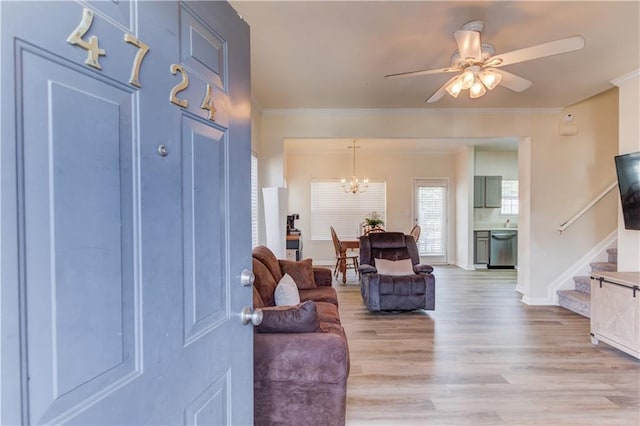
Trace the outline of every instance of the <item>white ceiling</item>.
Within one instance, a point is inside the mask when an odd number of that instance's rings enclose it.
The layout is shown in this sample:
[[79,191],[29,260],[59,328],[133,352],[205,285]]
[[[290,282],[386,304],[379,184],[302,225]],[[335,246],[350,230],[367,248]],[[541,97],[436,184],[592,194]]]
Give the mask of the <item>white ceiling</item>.
[[[453,1],[447,2],[425,1],[347,1],[230,1],[251,28],[252,91],[256,102],[262,109],[281,108],[499,108],[563,107],[570,105],[613,87],[610,81],[640,69],[640,1],[585,1]],[[534,86],[518,94],[500,86],[479,99],[471,100],[463,93],[456,100],[447,95],[439,102],[427,105],[424,101],[453,75],[449,74],[429,75],[404,79],[384,80],[385,74],[449,66],[450,56],[457,47],[452,33],[471,20],[484,20],[483,42],[493,44],[498,54],[574,35],[583,35],[587,46],[579,51],[507,66],[502,68],[532,81]]]

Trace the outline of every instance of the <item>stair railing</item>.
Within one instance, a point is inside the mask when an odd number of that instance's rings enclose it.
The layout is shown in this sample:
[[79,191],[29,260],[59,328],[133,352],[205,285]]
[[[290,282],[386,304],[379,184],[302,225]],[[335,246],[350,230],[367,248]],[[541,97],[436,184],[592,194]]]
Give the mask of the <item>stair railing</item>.
[[567,229],[577,220],[582,216],[617,186],[617,182],[615,181],[611,184],[575,215],[570,219],[561,224],[558,230],[561,233]]

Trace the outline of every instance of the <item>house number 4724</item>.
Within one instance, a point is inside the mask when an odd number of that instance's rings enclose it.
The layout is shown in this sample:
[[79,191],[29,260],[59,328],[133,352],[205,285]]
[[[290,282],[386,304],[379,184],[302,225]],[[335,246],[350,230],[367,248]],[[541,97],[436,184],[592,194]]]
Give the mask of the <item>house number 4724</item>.
[[[87,51],[87,57],[84,64],[102,71],[102,67],[99,61],[100,56],[106,56],[106,51],[100,48],[98,37],[94,35],[87,40],[83,39],[93,23],[94,15],[93,11],[84,7],[81,21],[68,37],[67,41],[69,44],[78,46]],[[138,48],[138,51],[134,58],[129,83],[138,88],[142,87],[139,77],[140,69],[143,61],[150,48],[148,45],[141,41],[131,34],[125,32],[124,37],[124,42],[131,44]],[[176,64],[172,64],[170,70],[173,75],[180,73],[182,77],[182,81],[172,88],[169,98],[170,102],[182,108],[188,108],[188,101],[177,97],[178,93],[186,89],[189,85],[189,78],[183,66]],[[212,93],[213,91],[211,85],[207,84],[206,90],[203,101],[201,105],[201,109],[208,111],[207,116],[209,120],[215,121],[215,116],[216,110]]]

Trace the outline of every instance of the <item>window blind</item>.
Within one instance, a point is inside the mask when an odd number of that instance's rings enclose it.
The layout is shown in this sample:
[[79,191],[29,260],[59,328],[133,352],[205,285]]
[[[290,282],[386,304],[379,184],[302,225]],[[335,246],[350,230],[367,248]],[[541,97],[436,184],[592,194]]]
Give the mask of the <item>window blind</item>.
[[518,180],[506,180],[502,179],[502,190],[501,209],[500,213],[504,215],[517,215],[519,211],[518,190]]
[[360,227],[366,217],[370,217],[373,212],[377,212],[382,219],[386,221],[386,182],[370,182],[366,192],[354,194],[344,192],[339,180],[312,180],[311,185],[311,239],[317,241],[331,240],[330,226],[333,226],[340,239],[356,239],[360,234]]

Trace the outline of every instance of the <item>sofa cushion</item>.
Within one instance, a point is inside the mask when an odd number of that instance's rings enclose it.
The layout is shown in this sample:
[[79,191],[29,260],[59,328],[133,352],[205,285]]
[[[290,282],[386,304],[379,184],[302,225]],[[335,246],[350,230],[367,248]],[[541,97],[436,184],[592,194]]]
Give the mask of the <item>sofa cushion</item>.
[[278,260],[280,267],[283,274],[286,273],[290,275],[294,280],[299,289],[309,289],[317,287],[315,283],[312,263],[312,259],[305,259],[301,261]]
[[253,286],[253,308],[261,308],[265,306],[264,302],[261,297],[260,294],[255,286]]
[[300,303],[300,298],[299,294],[298,289],[295,282],[292,277],[288,274],[284,274],[280,280],[275,290],[274,294],[275,302],[276,306],[289,306],[296,305]]
[[338,306],[337,293],[333,287],[318,287],[316,288],[299,290],[300,297],[301,301],[312,300],[318,302],[322,302],[331,303]]
[[317,287],[326,286],[331,287],[333,280],[333,272],[330,268],[324,267],[317,267],[313,266],[314,281]]
[[253,261],[253,272],[255,277],[254,286],[257,290],[264,303],[264,306],[274,306],[275,303],[274,298],[274,293],[278,282],[275,279],[267,267],[260,261],[254,258]]
[[377,273],[381,275],[399,276],[410,275],[414,274],[413,267],[411,259],[406,259],[394,261],[385,259],[374,259],[375,263],[375,268],[377,269]]
[[261,333],[302,333],[315,332],[320,329],[319,317],[317,312],[316,305],[313,301],[308,301],[294,306],[268,307],[263,309],[263,319],[260,325],[257,326],[257,331]]
[[276,282],[278,282],[282,277],[283,273],[278,262],[278,260],[271,250],[265,246],[258,246],[253,249],[253,258],[259,260],[270,271]]

